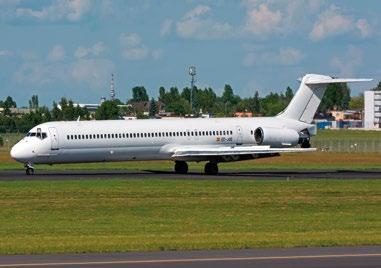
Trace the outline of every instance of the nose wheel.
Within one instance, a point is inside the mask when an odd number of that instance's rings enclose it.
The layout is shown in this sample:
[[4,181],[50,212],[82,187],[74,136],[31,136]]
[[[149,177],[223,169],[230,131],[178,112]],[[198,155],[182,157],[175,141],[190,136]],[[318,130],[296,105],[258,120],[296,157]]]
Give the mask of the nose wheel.
[[31,164],[27,164],[26,163],[25,168],[26,175],[34,175],[34,169],[32,165]]

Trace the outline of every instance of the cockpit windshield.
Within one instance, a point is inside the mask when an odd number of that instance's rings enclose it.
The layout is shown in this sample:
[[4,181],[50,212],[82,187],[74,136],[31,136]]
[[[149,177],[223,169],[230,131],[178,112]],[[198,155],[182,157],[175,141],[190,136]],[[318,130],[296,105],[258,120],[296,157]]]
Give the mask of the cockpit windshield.
[[27,133],[26,137],[36,137],[41,139],[42,140],[46,138],[47,138],[47,133],[45,132],[31,132]]

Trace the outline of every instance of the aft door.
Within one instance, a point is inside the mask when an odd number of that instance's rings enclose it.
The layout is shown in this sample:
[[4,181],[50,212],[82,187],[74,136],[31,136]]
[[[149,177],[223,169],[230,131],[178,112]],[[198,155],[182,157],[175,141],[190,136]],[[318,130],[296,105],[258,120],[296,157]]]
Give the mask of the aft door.
[[49,131],[51,143],[51,150],[58,150],[59,148],[59,142],[57,129],[53,127],[49,128]]
[[243,141],[243,137],[242,128],[241,126],[236,126],[237,138],[236,143],[237,145],[241,145]]

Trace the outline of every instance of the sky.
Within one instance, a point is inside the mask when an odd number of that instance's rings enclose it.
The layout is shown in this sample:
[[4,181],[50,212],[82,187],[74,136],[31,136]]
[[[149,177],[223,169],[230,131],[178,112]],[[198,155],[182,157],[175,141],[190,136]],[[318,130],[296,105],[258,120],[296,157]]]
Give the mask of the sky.
[[111,74],[115,75],[116,97],[123,101],[131,97],[131,88],[135,86],[145,86],[150,96],[157,97],[159,86],[183,88],[190,85],[188,66],[197,66],[197,87],[211,87],[220,95],[226,83],[230,84],[236,93],[244,97],[253,96],[257,89],[262,97],[270,92],[282,92],[289,86],[295,90],[298,86],[297,79],[307,73],[319,73],[333,76],[374,78],[374,82],[351,85],[352,94],[356,95],[367,89],[374,87],[381,79],[381,15],[381,2],[370,0],[312,1],[296,0],[151,0],[59,0],[55,1],[43,0],[0,0],[0,100],[11,94],[19,106],[26,106],[32,94],[38,94],[41,104],[50,105],[64,96],[80,103],[99,103],[101,96],[108,97]]

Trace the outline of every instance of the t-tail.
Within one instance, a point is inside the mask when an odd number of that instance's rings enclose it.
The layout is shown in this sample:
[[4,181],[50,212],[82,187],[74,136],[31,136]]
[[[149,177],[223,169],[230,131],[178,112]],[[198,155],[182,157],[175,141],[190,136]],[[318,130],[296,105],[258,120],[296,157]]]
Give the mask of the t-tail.
[[372,79],[363,79],[341,78],[334,78],[329,76],[314,74],[307,74],[300,80],[301,82],[300,87],[286,109],[278,115],[278,117],[297,120],[310,124],[311,123],[321,101],[324,95],[326,88],[328,84],[339,83],[361,82],[365,82],[372,81]]

